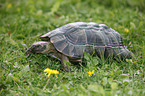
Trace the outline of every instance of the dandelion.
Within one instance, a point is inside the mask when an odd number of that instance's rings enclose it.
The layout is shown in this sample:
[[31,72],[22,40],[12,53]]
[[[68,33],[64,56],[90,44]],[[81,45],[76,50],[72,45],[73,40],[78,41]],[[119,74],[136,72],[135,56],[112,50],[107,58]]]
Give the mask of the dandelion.
[[55,74],[55,75],[58,79],[57,74],[59,74],[59,71],[50,69],[48,68],[47,68],[43,71],[47,73],[44,74],[47,75],[48,73],[48,78],[51,74]]
[[93,75],[94,73],[94,69],[91,73],[91,71],[88,72],[89,77]]
[[7,8],[11,8],[12,6],[11,2],[10,4],[8,4]]
[[22,10],[19,8],[17,8],[17,12],[20,12]]
[[129,29],[125,28],[124,30],[127,34],[129,31]]

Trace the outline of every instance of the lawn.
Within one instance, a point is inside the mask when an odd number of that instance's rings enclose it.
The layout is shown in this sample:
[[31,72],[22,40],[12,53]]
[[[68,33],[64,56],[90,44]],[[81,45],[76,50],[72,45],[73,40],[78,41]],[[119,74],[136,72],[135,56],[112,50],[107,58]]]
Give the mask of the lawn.
[[[46,96],[50,95],[55,96],[109,96],[145,96],[145,41],[145,0],[1,0],[0,3],[0,95],[3,96],[7,95],[8,96]],[[99,57],[93,57],[85,53],[85,59],[87,59],[86,66],[71,66],[73,72],[65,72],[61,70],[60,62],[54,59],[41,54],[26,56],[25,53],[26,49],[31,46],[32,43],[38,41],[40,36],[54,29],[72,22],[95,22],[99,24],[105,24],[119,32],[123,38],[125,46],[132,52],[133,52],[135,56],[132,60],[116,62],[116,61],[107,62],[98,58]],[[45,76],[44,70],[48,68],[59,71],[59,73],[56,78],[56,76],[52,74],[49,77]],[[94,70],[94,74],[91,76],[88,75],[88,72]]]

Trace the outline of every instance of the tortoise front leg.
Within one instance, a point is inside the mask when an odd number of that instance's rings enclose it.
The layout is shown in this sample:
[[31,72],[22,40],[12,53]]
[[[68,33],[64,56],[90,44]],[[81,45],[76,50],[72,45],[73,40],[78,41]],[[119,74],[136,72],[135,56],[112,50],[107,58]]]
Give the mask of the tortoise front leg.
[[69,61],[68,57],[62,54],[61,55],[61,67],[62,67],[64,71],[69,72],[70,70],[70,69],[67,64],[66,62],[70,62]]
[[67,62],[69,62],[69,58],[66,56],[54,50],[53,53],[54,54],[48,54],[51,56],[55,58],[56,58],[61,61],[61,66],[64,71],[69,72],[70,70],[71,69],[67,66]]

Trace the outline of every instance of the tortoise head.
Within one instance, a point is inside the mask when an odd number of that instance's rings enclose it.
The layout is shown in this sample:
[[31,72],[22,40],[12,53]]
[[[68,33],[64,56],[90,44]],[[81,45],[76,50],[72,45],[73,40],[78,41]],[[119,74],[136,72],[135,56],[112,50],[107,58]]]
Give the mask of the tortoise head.
[[50,42],[40,41],[39,42],[33,43],[31,47],[26,50],[25,54],[28,55],[29,54],[42,53],[44,54],[49,51],[50,47],[49,44],[50,46]]

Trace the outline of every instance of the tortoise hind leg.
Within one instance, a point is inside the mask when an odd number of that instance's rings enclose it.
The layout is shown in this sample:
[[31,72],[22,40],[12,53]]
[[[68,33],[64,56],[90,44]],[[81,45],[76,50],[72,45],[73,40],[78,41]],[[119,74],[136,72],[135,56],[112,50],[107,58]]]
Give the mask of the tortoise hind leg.
[[126,48],[122,48],[120,51],[120,54],[119,54],[122,59],[132,59],[133,58],[133,54]]
[[132,59],[133,58],[133,54],[126,48],[122,48],[120,49],[114,49],[113,52],[114,57],[117,61],[117,59],[120,60]]

